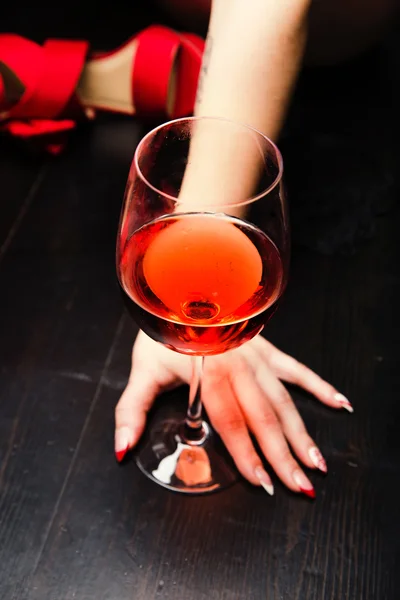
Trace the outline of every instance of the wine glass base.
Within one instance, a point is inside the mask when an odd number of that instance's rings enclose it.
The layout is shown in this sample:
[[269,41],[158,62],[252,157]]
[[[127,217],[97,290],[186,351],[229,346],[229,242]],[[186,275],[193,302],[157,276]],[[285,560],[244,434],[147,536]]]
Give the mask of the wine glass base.
[[160,485],[170,490],[187,494],[205,494],[214,492],[227,488],[237,481],[238,474],[229,455],[218,436],[204,423],[205,438],[202,443],[190,444],[185,441],[183,433],[184,431],[182,415],[168,418],[155,418],[149,427],[137,452],[136,459],[137,464],[143,473]]

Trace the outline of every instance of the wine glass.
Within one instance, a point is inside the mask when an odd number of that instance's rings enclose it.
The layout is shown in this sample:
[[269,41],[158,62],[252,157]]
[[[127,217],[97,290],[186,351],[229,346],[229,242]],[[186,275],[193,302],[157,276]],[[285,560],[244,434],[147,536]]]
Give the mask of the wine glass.
[[191,356],[193,370],[187,414],[166,419],[156,415],[136,455],[138,467],[156,482],[172,490],[187,493],[207,493],[227,486],[236,480],[237,473],[226,455],[220,439],[202,416],[201,381],[205,357],[222,353],[235,348],[259,334],[275,310],[286,284],[289,259],[289,230],[287,209],[282,186],[283,163],[279,150],[268,138],[253,128],[224,119],[209,117],[192,117],[172,121],[159,126],[144,137],[137,147],[129,174],[120,221],[117,244],[117,271],[120,285],[128,310],[141,329],[149,336],[171,350]]

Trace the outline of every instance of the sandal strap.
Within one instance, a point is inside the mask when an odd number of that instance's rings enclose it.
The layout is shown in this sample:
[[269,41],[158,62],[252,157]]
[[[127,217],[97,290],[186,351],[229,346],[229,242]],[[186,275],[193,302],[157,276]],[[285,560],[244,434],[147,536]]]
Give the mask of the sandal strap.
[[4,115],[10,119],[32,117],[48,119],[53,119],[61,115],[73,95],[84,65],[89,46],[88,42],[71,40],[47,40],[42,47],[20,36],[12,35],[1,35],[0,40],[0,55],[3,68],[12,73],[21,83],[25,87],[21,99]]
[[137,114],[145,116],[154,116],[165,115],[168,98],[168,92],[171,75],[181,42],[179,34],[163,26],[153,25],[137,35],[138,44],[133,66],[132,79],[132,91]]
[[43,47],[44,53],[44,66],[37,94],[32,99],[32,112],[42,116],[44,115],[49,119],[53,119],[61,115],[74,94],[80,78],[89,48],[88,42],[84,41],[56,40],[50,39],[45,42]]

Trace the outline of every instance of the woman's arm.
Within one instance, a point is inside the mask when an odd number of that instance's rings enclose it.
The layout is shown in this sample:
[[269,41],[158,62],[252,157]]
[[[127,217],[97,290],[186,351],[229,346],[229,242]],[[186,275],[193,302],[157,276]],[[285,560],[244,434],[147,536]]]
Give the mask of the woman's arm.
[[[218,116],[253,126],[274,140],[278,137],[302,61],[306,39],[308,10],[312,0],[213,0],[212,8],[201,74],[199,81],[195,114],[199,116]],[[229,137],[233,134],[227,130],[226,136],[221,135],[221,127],[216,127],[214,136],[211,128],[207,127],[203,134],[200,126],[199,134],[193,138],[190,160],[183,184],[181,198],[184,203],[218,205],[242,201],[252,195],[259,171],[261,158],[258,147],[249,140],[245,148]]]
[[273,139],[277,138],[284,119],[291,95],[301,64],[305,46],[308,13],[311,0],[252,0],[248,3],[244,0],[213,0],[210,21],[198,90],[196,110],[196,115],[220,116],[251,125]]

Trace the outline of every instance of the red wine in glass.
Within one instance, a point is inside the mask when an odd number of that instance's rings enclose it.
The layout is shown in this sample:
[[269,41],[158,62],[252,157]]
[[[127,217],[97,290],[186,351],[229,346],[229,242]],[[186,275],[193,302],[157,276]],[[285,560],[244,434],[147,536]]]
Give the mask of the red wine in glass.
[[179,353],[209,355],[222,353],[247,341],[259,333],[274,312],[283,284],[283,267],[279,251],[267,235],[253,225],[234,217],[202,213],[190,213],[165,216],[154,220],[139,229],[130,237],[120,258],[121,285],[128,310],[139,325],[149,336]]

